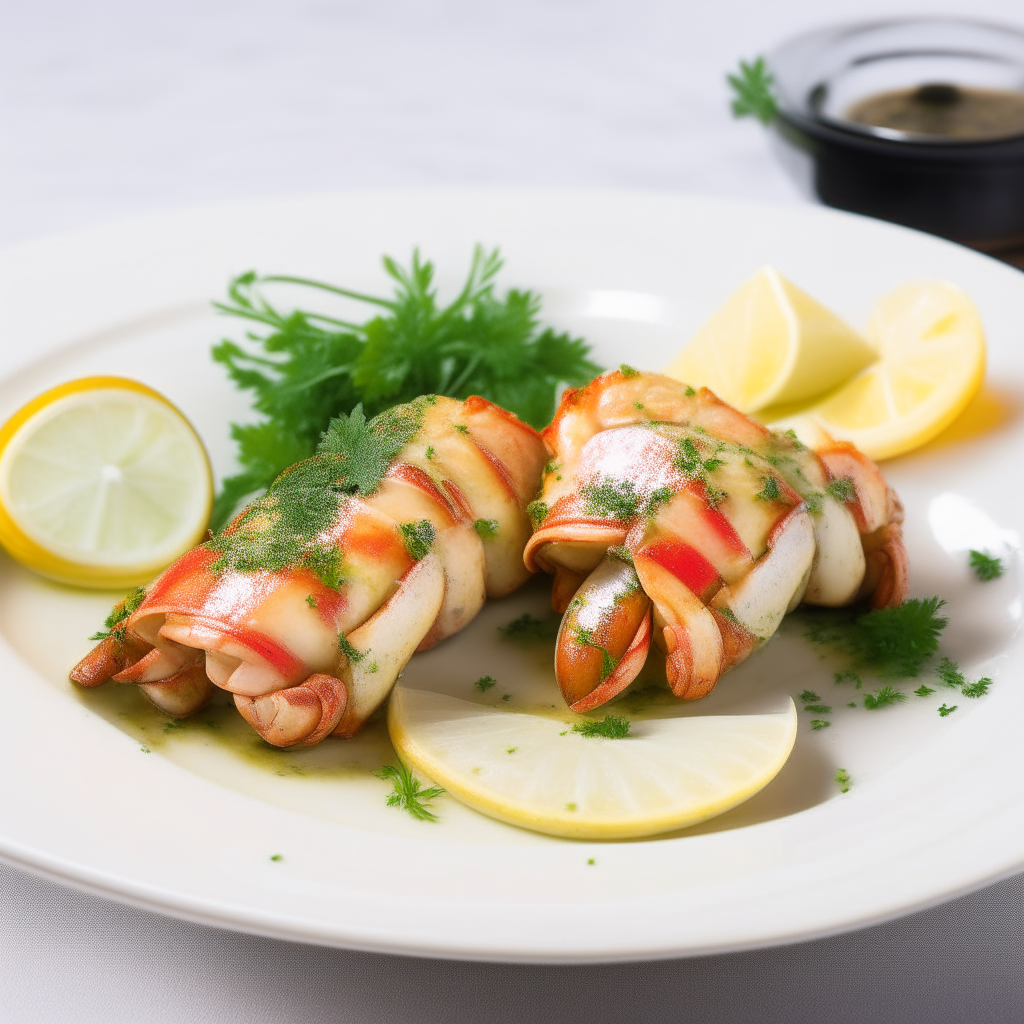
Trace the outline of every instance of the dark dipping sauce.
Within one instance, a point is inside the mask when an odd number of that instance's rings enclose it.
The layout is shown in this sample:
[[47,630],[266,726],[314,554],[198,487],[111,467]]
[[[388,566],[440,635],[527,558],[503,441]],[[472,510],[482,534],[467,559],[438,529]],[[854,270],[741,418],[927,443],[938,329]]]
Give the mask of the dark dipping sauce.
[[1024,92],[1001,89],[986,89],[937,83],[879,93],[858,101],[846,111],[845,117],[852,122],[914,135],[937,136],[955,140],[973,141],[1003,138],[1024,133]]

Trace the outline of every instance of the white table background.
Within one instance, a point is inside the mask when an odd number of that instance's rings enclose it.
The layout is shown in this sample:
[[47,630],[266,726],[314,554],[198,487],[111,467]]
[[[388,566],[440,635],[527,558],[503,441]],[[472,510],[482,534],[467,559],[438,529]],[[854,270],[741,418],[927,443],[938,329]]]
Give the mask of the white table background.
[[[368,186],[449,184],[594,185],[676,190],[789,202],[806,202],[775,163],[759,125],[730,118],[724,72],[793,33],[827,22],[906,13],[953,13],[1024,25],[1021,0],[835,0],[827,5],[811,0],[589,0],[306,2],[0,0],[0,245],[167,208],[233,199]],[[415,960],[291,944],[195,926],[113,903],[0,866],[0,1022],[409,1022],[616,1021],[787,1022],[1006,1022],[1024,1016],[1024,875],[920,914],[856,933],[796,946],[686,961],[552,968]]]

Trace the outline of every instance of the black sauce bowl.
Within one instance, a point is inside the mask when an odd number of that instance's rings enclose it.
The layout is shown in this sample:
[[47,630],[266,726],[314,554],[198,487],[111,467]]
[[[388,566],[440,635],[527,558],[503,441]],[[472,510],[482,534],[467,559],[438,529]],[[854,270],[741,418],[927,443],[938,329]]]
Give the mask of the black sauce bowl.
[[1008,27],[947,18],[911,18],[830,28],[803,35],[780,46],[767,57],[776,87],[778,115],[773,123],[784,162],[825,204],[917,228],[998,254],[1024,246],[1024,133],[983,140],[956,140],[943,136],[911,134],[850,121],[843,115],[853,103],[882,91],[943,83],[963,87],[996,88],[1024,92],[1024,32]]

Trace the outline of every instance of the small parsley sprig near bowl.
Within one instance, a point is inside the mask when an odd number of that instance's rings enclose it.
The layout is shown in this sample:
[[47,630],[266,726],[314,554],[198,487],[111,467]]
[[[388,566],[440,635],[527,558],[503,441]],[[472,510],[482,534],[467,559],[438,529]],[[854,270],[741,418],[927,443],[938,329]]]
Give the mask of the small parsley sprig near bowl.
[[[361,404],[367,419],[393,406],[430,394],[462,399],[475,394],[491,400],[537,428],[545,427],[553,415],[559,387],[586,384],[601,368],[589,360],[586,342],[539,323],[540,299],[534,292],[512,289],[501,298],[496,291],[496,276],[504,264],[498,252],[476,247],[465,284],[450,304],[440,304],[434,282],[434,265],[414,251],[407,267],[386,256],[382,265],[394,284],[393,296],[371,295],[321,281],[283,275],[242,274],[230,283],[227,301],[214,304],[221,313],[247,321],[252,326],[243,341],[226,339],[211,352],[240,389],[253,393],[258,422],[232,425],[231,433],[238,446],[239,472],[225,480],[215,503],[211,526],[218,531],[245,500],[265,490],[282,470],[312,455],[331,419]],[[282,310],[270,296],[279,284],[305,289],[311,300],[338,296],[366,307],[366,321],[344,320],[314,308]]]

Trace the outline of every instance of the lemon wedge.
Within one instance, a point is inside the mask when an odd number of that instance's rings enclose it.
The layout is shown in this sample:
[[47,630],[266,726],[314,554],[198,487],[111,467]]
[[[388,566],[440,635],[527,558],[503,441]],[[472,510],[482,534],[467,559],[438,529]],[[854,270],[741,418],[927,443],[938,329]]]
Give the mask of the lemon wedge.
[[666,374],[694,386],[706,386],[742,412],[752,413],[771,405],[805,401],[831,390],[877,359],[877,353],[868,342],[836,316],[774,270],[767,266],[742,285],[698,332],[681,354],[664,370]]
[[401,758],[468,805],[497,819],[534,830],[571,838],[612,839],[645,836],[681,828],[722,813],[757,793],[778,773],[792,750],[798,724],[792,699],[784,712],[736,716],[685,716],[632,720],[627,737],[613,739],[576,733],[563,719],[535,713],[498,709],[432,691],[412,688],[399,683],[392,694],[387,716],[391,738]]
[[129,379],[105,376],[84,378],[51,389],[21,408],[0,430],[0,542],[14,558],[37,572],[61,582],[102,589],[130,587],[145,582],[200,539],[207,525],[213,494],[211,469],[203,445],[185,417],[156,391]]
[[926,280],[904,284],[878,301],[870,316],[868,337],[878,349],[879,360],[820,401],[794,414],[769,420],[774,429],[793,429],[803,442],[817,447],[823,431],[835,439],[851,441],[871,458],[885,459],[910,451],[934,438],[958,417],[981,387],[985,370],[985,340],[979,315],[971,299],[956,286],[946,281]]

